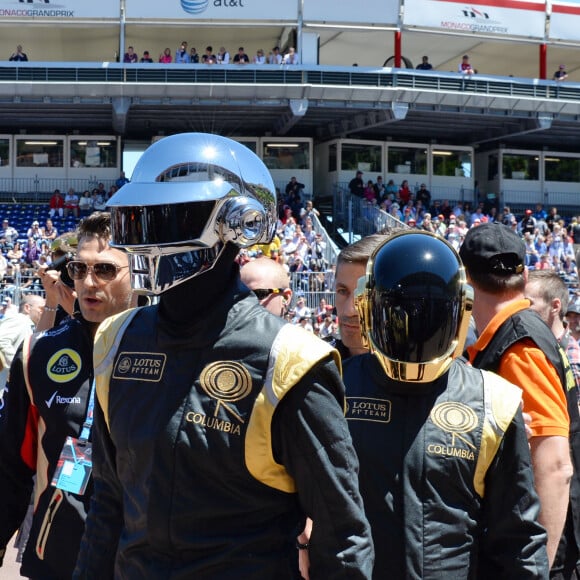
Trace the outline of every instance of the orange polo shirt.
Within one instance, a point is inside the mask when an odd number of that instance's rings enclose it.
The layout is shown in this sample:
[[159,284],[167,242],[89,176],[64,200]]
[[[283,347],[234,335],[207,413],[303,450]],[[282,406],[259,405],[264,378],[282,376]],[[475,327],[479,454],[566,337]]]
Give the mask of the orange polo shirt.
[[[497,373],[510,382],[522,388],[523,392],[523,410],[530,415],[532,436],[569,436],[569,419],[565,392],[557,370],[531,339],[524,339],[513,344],[503,355]],[[466,349],[471,362],[479,352],[485,349],[500,326],[512,315],[529,307],[530,303],[526,298],[509,304],[493,317],[474,344]]]

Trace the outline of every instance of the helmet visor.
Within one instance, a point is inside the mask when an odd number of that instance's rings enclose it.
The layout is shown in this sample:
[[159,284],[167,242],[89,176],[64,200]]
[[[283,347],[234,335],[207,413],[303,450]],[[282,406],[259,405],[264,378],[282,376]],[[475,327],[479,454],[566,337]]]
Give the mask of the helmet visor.
[[453,250],[434,237],[425,235],[401,236],[392,239],[375,257],[372,268],[373,282],[369,297],[372,321],[371,338],[377,349],[390,359],[410,363],[427,363],[441,357],[448,356],[457,336],[463,315],[464,285],[461,263]]
[[371,311],[373,319],[372,338],[377,348],[390,359],[412,363],[426,363],[449,354],[449,349],[457,335],[462,307],[461,294],[456,292],[449,293],[449,288],[439,282],[442,280],[428,273],[414,274],[413,280],[407,280],[404,287],[385,289],[375,289],[371,296]]
[[121,247],[179,245],[196,240],[203,240],[208,224],[214,223],[212,216],[216,212],[219,201],[212,200],[186,203],[148,206],[114,206],[110,208],[111,214],[112,236],[111,245]]

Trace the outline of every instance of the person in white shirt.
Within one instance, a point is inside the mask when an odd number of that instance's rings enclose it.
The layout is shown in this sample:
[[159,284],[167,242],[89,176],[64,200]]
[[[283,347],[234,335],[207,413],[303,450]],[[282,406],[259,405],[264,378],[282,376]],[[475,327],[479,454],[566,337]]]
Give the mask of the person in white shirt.
[[295,316],[294,317],[294,322],[297,323],[299,322],[301,318],[309,318],[311,315],[311,311],[306,305],[304,296],[299,296],[297,299],[294,311]]
[[0,371],[0,399],[5,389],[8,378],[10,366],[16,352],[23,340],[33,333],[34,328],[41,318],[44,309],[45,299],[40,296],[31,294],[23,297],[20,305],[19,312],[9,316],[5,316],[0,323],[0,365],[2,368]]
[[253,63],[256,64],[265,64],[266,62],[266,58],[263,49],[258,49],[256,55],[253,59]]
[[288,53],[284,56],[283,60],[284,64],[299,64],[299,56],[294,47],[290,47]]
[[222,64],[225,65],[230,63],[230,55],[228,51],[226,51],[225,47],[221,46],[219,50],[218,54],[216,55],[218,64]]

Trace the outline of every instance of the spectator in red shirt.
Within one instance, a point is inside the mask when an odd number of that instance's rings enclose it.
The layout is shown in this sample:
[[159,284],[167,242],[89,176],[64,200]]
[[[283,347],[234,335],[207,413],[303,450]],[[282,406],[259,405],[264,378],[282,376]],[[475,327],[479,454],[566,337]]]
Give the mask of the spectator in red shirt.
[[52,219],[57,212],[60,217],[63,217],[64,209],[64,199],[59,189],[55,189],[54,192],[49,201],[49,214]]
[[411,198],[412,197],[412,193],[409,187],[408,182],[407,180],[404,180],[401,185],[401,187],[399,190],[399,198],[403,205],[406,205]]

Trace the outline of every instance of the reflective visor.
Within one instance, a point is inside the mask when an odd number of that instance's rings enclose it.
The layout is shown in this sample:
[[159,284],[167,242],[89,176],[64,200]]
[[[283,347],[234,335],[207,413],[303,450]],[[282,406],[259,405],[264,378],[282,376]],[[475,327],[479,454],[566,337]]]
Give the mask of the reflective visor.
[[187,203],[149,206],[111,206],[112,245],[124,247],[177,244],[182,245],[186,242],[203,238],[207,225],[213,223],[211,216],[219,202],[213,200]]

